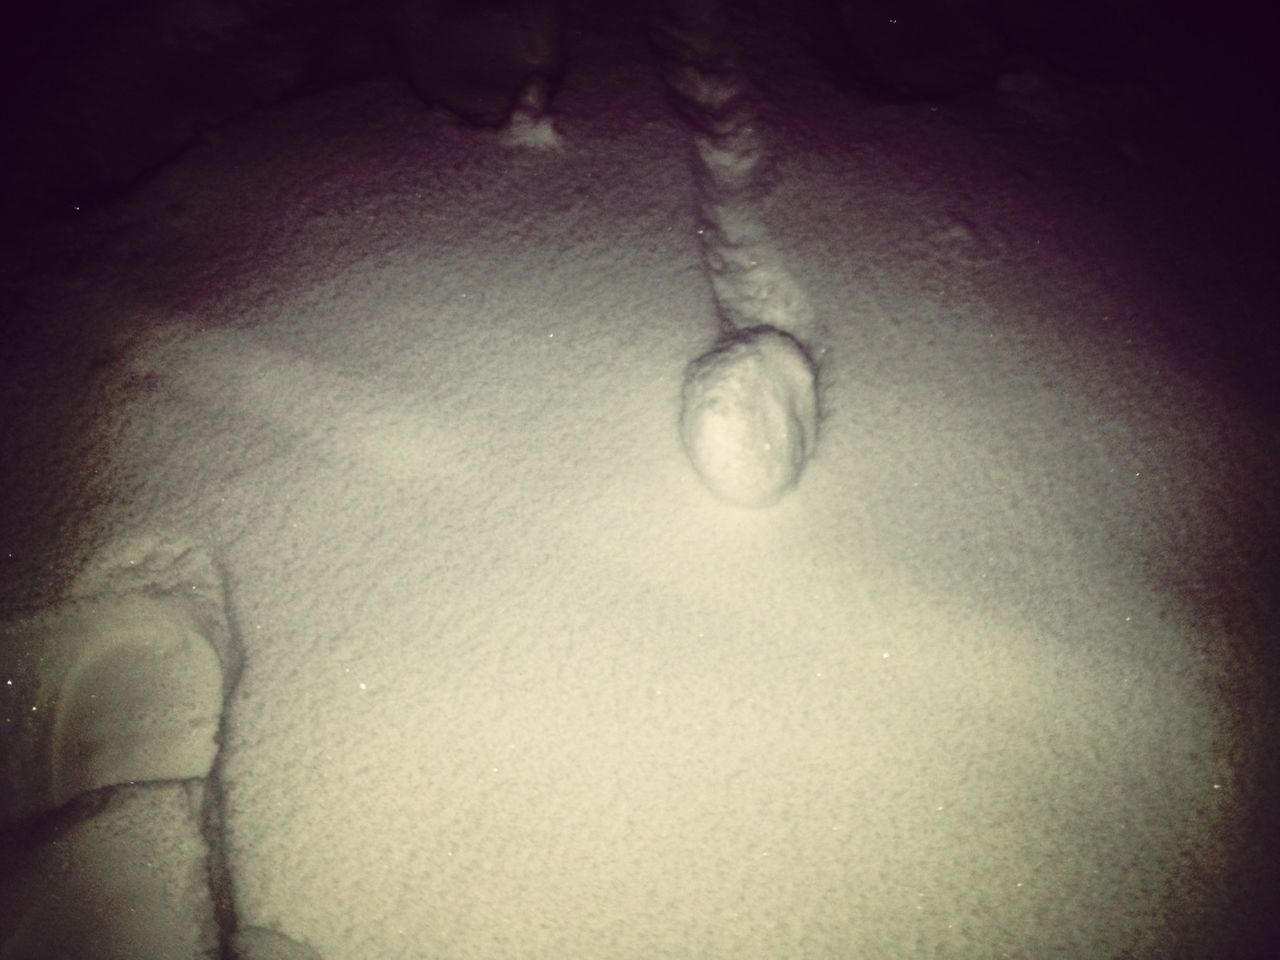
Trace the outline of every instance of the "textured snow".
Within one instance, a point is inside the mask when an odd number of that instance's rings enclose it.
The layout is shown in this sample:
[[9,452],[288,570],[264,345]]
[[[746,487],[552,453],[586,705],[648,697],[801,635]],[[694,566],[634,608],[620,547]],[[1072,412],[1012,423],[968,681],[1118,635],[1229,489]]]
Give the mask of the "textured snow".
[[181,783],[152,783],[102,798],[97,812],[63,828],[32,849],[6,849],[5,884],[0,891],[0,955],[6,960],[43,960],[66,957],[92,957],[96,960],[138,960],[142,958],[194,958],[211,956],[214,926],[199,813],[199,791],[190,791]]
[[[798,488],[769,511],[738,511],[708,495],[680,449],[679,414],[684,368],[714,342],[718,323],[703,262],[687,132],[667,106],[657,73],[624,57],[586,54],[556,102],[559,151],[532,151],[453,125],[391,85],[369,85],[272,108],[222,132],[122,205],[74,227],[99,252],[31,310],[88,333],[33,390],[88,398],[47,408],[61,429],[88,421],[82,485],[54,502],[77,533],[59,547],[63,566],[115,539],[177,537],[206,545],[222,568],[245,669],[226,716],[223,768],[229,854],[241,926],[271,930],[332,960],[459,958],[1161,956],[1219,921],[1250,777],[1249,536],[1262,517],[1261,440],[1231,387],[1183,360],[1176,334],[1205,320],[1150,268],[1122,228],[1055,181],[1028,175],[1018,154],[924,108],[873,109],[799,78],[775,87],[766,124],[778,181],[754,214],[824,332],[822,444]],[[13,521],[11,595],[52,589],[30,530],[49,530],[47,498]]]
[[57,609],[6,626],[4,633],[6,748],[0,771],[0,828],[54,809],[88,790],[138,781],[181,780],[206,777],[213,763],[224,698],[236,659],[228,634],[219,581],[207,557],[187,545],[146,543],[106,550],[78,577]]
[[769,506],[797,482],[817,440],[817,394],[815,371],[803,347],[790,337],[768,326],[743,331],[694,362],[688,371],[682,397],[681,436],[692,463],[710,490],[727,503],[753,507]]

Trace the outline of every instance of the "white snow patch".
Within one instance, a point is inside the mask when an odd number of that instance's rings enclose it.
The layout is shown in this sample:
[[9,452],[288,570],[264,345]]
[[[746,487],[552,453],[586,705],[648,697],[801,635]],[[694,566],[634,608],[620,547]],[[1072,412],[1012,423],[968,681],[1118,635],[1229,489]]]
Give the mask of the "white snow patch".
[[797,482],[817,441],[817,401],[815,371],[799,342],[774,328],[763,327],[742,331],[691,364],[684,387],[681,435],[691,461],[708,488],[724,501],[738,506],[761,507],[773,504]]

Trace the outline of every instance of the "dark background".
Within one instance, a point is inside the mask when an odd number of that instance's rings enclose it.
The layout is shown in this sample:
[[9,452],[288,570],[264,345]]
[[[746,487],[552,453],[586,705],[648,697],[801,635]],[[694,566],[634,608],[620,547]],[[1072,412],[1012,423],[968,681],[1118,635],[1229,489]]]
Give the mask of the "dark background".
[[[264,104],[371,77],[393,76],[412,84],[424,101],[447,105],[477,122],[500,122],[522,69],[509,52],[521,5],[511,0],[48,0],[16,6],[0,28],[0,127],[9,188],[1,212],[31,216],[86,203],[126,188],[149,169],[175,156],[207,131]],[[1190,162],[1236,184],[1257,184],[1273,162],[1276,74],[1265,5],[1229,2],[1182,7],[1146,0],[728,0],[738,17],[780,16],[792,21],[815,68],[851,96],[893,100],[955,97],[994,84],[1001,73],[1029,66],[1101,85],[1141,84],[1153,117],[1178,135]],[[573,68],[573,37],[584,29],[641,29],[668,0],[561,0],[563,34],[547,73]]]

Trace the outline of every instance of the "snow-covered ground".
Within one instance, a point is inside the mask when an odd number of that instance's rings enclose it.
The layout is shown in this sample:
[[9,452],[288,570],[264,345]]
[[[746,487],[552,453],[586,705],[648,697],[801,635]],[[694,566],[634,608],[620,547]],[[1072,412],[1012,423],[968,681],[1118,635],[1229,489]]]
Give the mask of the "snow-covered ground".
[[[391,83],[370,83],[272,107],[225,128],[125,200],[40,234],[60,256],[23,281],[23,358],[4,389],[30,412],[6,427],[14,480],[4,521],[5,611],[37,616],[88,570],[121,569],[196,550],[225,581],[196,591],[221,602],[242,669],[223,713],[219,761],[220,865],[239,926],[274,931],[330,960],[411,958],[1144,957],[1206,955],[1244,904],[1267,701],[1258,669],[1256,540],[1272,526],[1268,426],[1199,333],[1216,322],[1178,283],[1153,238],[1115,213],[1131,143],[1098,141],[1121,174],[1060,176],[1071,119],[1032,76],[957,105],[872,106],[779,65],[760,95],[757,133],[770,162],[770,191],[752,201],[752,229],[809,312],[802,333],[820,368],[818,445],[795,490],[767,510],[734,509],[709,495],[680,447],[680,397],[685,365],[711,347],[719,328],[702,249],[690,135],[639,43],[586,39],[555,105],[558,149],[462,128]],[[110,574],[83,592],[112,594]],[[122,573],[119,592],[148,590]]]

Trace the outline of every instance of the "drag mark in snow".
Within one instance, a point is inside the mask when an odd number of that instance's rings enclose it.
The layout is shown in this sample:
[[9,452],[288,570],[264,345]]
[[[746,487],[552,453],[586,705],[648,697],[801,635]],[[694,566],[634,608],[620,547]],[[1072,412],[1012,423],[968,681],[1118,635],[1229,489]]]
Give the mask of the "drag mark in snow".
[[720,12],[712,4],[710,17],[682,19],[674,10],[660,26],[656,38],[667,59],[663,74],[679,111],[691,129],[701,249],[721,325],[720,337],[710,350],[692,362],[686,372],[682,397],[681,438],[691,462],[708,488],[720,499],[735,506],[762,507],[775,503],[797,483],[816,443],[818,402],[816,371],[805,341],[813,336],[813,314],[807,298],[781,265],[757,212],[758,203],[770,188],[771,161],[758,132],[755,93],[718,30]]

